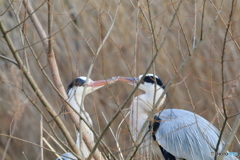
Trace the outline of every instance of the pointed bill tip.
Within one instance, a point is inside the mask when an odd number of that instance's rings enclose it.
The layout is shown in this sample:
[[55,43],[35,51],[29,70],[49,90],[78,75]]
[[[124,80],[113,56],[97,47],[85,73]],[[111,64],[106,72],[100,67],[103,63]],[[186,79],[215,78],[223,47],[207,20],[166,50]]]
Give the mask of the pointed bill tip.
[[128,77],[118,77],[118,80],[124,82],[128,82],[126,83],[133,84],[138,83],[139,79],[138,78]]

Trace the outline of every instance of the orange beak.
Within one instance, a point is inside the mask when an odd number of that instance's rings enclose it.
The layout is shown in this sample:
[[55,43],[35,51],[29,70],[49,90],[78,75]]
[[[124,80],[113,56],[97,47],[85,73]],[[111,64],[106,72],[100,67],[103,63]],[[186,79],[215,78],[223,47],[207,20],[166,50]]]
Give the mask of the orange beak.
[[139,78],[125,77],[117,77],[118,80],[123,82],[127,82],[127,83],[132,85],[138,83],[139,82]]
[[93,88],[100,87],[104,86],[108,84],[112,84],[116,82],[118,80],[116,79],[108,79],[106,80],[100,80],[87,83],[86,86],[92,87]]

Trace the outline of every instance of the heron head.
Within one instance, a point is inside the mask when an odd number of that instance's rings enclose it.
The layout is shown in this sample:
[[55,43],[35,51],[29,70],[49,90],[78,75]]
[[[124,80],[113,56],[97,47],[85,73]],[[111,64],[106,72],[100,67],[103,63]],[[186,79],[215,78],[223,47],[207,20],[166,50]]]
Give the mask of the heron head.
[[82,95],[84,91],[84,87],[85,89],[85,95],[86,95],[106,85],[106,84],[110,84],[116,82],[114,81],[118,81],[114,79],[102,80],[94,81],[91,79],[84,76],[80,76],[82,77],[78,77],[71,82],[68,86],[67,93],[69,97],[74,91],[74,94],[83,96]]
[[118,77],[118,80],[121,81],[126,82],[131,85],[136,86],[138,82],[139,84],[140,82],[139,89],[140,89],[147,92],[150,91],[152,92],[153,91],[156,89],[156,90],[161,89],[165,89],[165,87],[162,82],[160,78],[157,76],[153,74],[146,74],[144,78],[143,75],[141,75],[137,78],[127,77]]

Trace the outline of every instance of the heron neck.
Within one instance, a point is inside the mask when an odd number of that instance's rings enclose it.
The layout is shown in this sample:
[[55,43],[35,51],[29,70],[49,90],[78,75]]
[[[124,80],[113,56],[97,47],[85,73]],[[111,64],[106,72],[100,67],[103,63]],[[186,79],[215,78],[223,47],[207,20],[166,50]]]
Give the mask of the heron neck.
[[[147,104],[151,107],[148,109],[152,109],[152,108],[157,102],[162,95],[164,91],[161,87],[160,90],[159,88],[156,92],[152,91],[148,91],[148,89],[145,94],[139,96],[145,103],[146,101],[146,105]],[[159,104],[158,107],[162,105],[164,102],[166,98],[166,95],[164,95]]]
[[[154,104],[156,104],[158,100],[161,96],[164,90],[163,89],[159,89],[154,95],[154,92],[147,92],[134,98],[131,108],[130,119],[131,125],[133,130],[135,127],[136,132],[135,134],[136,136],[138,131],[139,133],[141,129],[146,120],[148,120],[148,116],[149,114],[153,109]],[[162,105],[165,100],[166,96],[165,94],[162,100],[161,100],[159,105],[157,106],[159,107]],[[149,128],[145,128],[146,132],[148,129]],[[154,97],[155,95],[155,99]]]
[[69,101],[68,101],[71,106],[79,113],[80,113],[80,107],[81,105],[81,109],[84,110],[85,110],[83,103],[83,101],[85,97],[79,96],[75,95],[77,96],[72,95],[74,96],[70,96]]
[[[143,137],[145,137],[142,143],[140,148],[145,148],[141,150],[141,152],[146,151],[148,151],[144,149],[149,147],[146,147],[150,145],[150,134],[144,135],[149,131],[148,126],[148,125],[144,128],[142,132],[141,131],[141,130],[144,125],[144,124],[148,119],[148,114],[142,105],[144,105],[140,99],[136,100],[138,98],[137,96],[134,100],[134,102],[131,107],[130,116],[130,125],[129,125],[133,138],[133,139],[135,142],[138,138],[143,139]],[[141,137],[140,135],[141,132]]]
[[[130,127],[133,132],[132,131],[134,138],[135,141],[137,137],[137,136],[139,133],[144,124],[148,117],[147,112],[143,111],[145,110],[143,109],[139,106],[143,104],[139,103],[136,103],[138,104],[134,104],[131,109],[130,116]],[[146,133],[145,131],[144,133]]]

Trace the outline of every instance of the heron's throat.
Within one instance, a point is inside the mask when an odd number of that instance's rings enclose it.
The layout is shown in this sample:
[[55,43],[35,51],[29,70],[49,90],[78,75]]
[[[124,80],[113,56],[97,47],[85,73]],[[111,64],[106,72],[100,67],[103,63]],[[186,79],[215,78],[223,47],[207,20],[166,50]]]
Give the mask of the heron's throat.
[[158,105],[157,109],[158,108],[163,105],[164,102],[166,98],[166,95],[162,96],[162,95],[164,91],[165,90],[161,88],[159,89],[155,92],[151,91],[146,91],[146,94],[144,94],[138,97],[142,99],[142,101],[144,101],[148,107],[152,109],[157,103],[160,99],[160,103],[159,101]]
[[85,110],[83,103],[84,97],[81,96],[83,95],[78,96],[76,94],[69,96],[69,97],[68,101],[71,106],[79,113],[80,112],[80,108],[83,110]]
[[[151,93],[146,92],[146,94],[138,95],[140,96],[135,97],[133,102],[131,106],[130,117],[130,123],[131,121],[130,127],[133,131],[134,138],[136,138],[136,137],[142,128],[144,123],[147,121],[148,121],[148,115],[153,111],[153,107],[155,107],[155,103],[156,105],[158,101],[164,91],[163,89],[159,90],[155,93],[155,94],[151,92]],[[166,98],[166,95],[164,95],[157,107],[158,108],[162,106]],[[145,128],[146,133],[148,129],[149,128]]]
[[[139,150],[139,154],[145,157],[149,152],[149,147],[151,142],[150,139],[150,134],[148,134],[149,128],[148,115],[146,111],[147,110],[142,109],[140,105],[142,105],[141,102],[137,104],[132,106],[130,114],[130,122],[129,126],[131,131],[132,137],[135,142],[138,140],[140,140],[142,141],[140,147],[138,148],[142,148]],[[147,123],[147,126],[144,126],[145,123]]]

